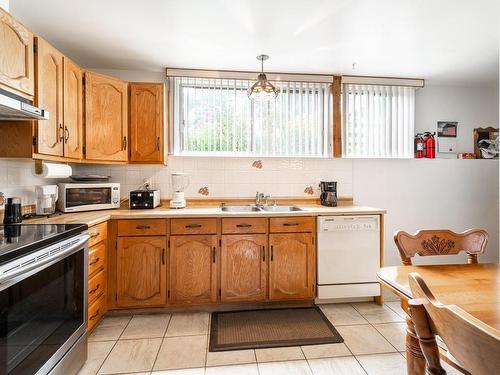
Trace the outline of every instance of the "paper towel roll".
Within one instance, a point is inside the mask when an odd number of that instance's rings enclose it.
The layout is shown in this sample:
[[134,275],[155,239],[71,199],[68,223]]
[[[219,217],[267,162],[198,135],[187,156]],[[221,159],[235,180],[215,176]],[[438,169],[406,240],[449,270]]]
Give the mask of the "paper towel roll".
[[[66,178],[72,175],[72,167],[66,164],[48,163],[43,161],[40,168],[39,168],[33,167],[32,172],[34,176],[45,178]],[[40,172],[41,169],[41,174],[36,172]]]

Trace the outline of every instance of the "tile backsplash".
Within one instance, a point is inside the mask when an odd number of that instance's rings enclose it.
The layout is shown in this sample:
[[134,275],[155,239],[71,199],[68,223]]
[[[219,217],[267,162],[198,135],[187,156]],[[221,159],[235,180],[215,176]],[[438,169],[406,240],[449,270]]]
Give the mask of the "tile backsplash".
[[112,181],[121,183],[121,195],[127,197],[130,190],[138,189],[145,180],[149,180],[154,188],[160,189],[162,198],[167,198],[171,197],[170,172],[183,172],[188,174],[190,183],[186,191],[186,197],[197,198],[228,197],[253,197],[257,191],[276,196],[304,196],[319,195],[318,188],[319,180],[338,180],[339,196],[346,197],[352,197],[352,161],[337,159],[258,158],[184,157],[170,157],[168,166],[140,165],[80,165],[74,166],[74,173],[85,174],[98,174],[111,175]]
[[[111,176],[111,181],[121,183],[121,197],[128,197],[129,191],[139,188],[145,180],[149,180],[154,188],[161,189],[161,198],[171,198],[170,176],[170,172],[184,172],[188,174],[190,183],[186,191],[186,198],[253,197],[257,191],[276,196],[319,196],[318,185],[320,180],[333,180],[338,181],[339,197],[352,197],[352,161],[345,159],[268,158],[170,157],[168,166],[148,165],[86,165],[72,164],[74,174],[98,174]],[[58,180],[38,178],[32,175],[33,161],[25,159],[0,159],[0,191],[7,196],[20,196],[24,204],[34,204],[34,186],[41,184],[53,184]]]
[[23,205],[34,204],[35,202],[34,185],[54,184],[58,182],[57,180],[37,177],[32,174],[32,169],[34,165],[33,161],[29,159],[6,159],[0,158],[0,190],[4,195],[6,197],[21,197]]

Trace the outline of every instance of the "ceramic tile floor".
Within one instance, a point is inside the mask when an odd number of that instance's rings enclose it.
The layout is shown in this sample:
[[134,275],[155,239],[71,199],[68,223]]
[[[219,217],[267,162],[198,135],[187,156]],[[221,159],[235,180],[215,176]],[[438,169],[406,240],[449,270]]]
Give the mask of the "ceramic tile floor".
[[186,375],[268,375],[286,375],[361,374],[376,375],[405,374],[404,341],[405,328],[404,315],[397,302],[389,302],[382,306],[371,303],[336,304],[320,306],[325,314],[337,328],[344,338],[346,343],[297,347],[219,352],[208,352],[209,313],[186,313],[122,316],[110,316],[105,318],[89,337],[89,347],[88,360],[78,375],[113,374]]

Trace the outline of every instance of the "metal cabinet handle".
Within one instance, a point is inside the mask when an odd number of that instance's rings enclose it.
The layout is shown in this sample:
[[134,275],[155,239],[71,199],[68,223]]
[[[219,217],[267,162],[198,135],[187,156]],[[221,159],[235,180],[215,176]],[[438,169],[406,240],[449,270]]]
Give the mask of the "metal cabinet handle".
[[160,151],[160,137],[157,137],[157,143],[156,141],[157,150]]
[[94,238],[100,235],[100,232],[98,231],[96,231],[90,234],[91,239],[92,238]]
[[100,284],[96,284],[98,285],[93,289],[89,291],[89,294],[93,294],[94,293],[98,290],[99,290],[100,286]]
[[242,224],[237,224],[236,227],[241,228],[253,227],[251,226],[253,225],[244,223]]
[[265,254],[265,246],[262,246],[262,260],[264,263],[266,259]]
[[64,129],[62,124],[59,124],[59,129],[60,133],[59,137],[59,141],[62,142],[64,141]]
[[273,245],[270,246],[271,252],[270,262],[271,261],[273,261],[274,253]]
[[100,260],[100,258],[98,257],[96,258],[88,264],[90,265],[88,266],[91,266],[99,262]]
[[164,266],[165,262],[165,248],[162,248],[162,263]]
[[64,129],[65,136],[64,141],[65,139],[65,143],[67,143],[69,139],[69,131],[66,125]]
[[150,226],[146,225],[140,225],[136,226],[136,229],[141,230],[148,229],[152,228]]
[[203,226],[200,224],[189,224],[184,227],[186,228],[199,228]]
[[100,309],[97,309],[96,313],[88,318],[90,319],[88,320],[92,320],[98,316],[100,312]]
[[297,226],[300,224],[298,223],[284,223],[283,226]]
[[125,150],[127,149],[127,138],[128,137],[124,136],[123,139],[122,149]]
[[213,263],[217,262],[216,261],[216,247],[214,246],[212,251]]

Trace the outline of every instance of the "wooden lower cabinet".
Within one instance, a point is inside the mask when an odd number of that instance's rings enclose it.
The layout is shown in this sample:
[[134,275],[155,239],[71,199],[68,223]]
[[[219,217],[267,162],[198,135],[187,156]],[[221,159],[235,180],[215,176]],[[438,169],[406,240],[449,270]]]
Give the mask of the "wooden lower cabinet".
[[104,222],[90,227],[88,231],[90,238],[88,243],[89,247],[88,254],[88,282],[87,301],[88,305],[87,322],[87,332],[91,331],[105,314],[107,310],[107,287],[108,289],[107,276],[107,222]]
[[266,299],[267,283],[267,235],[263,234],[256,235],[223,235],[221,242],[221,302],[246,301],[261,301]]
[[116,306],[121,307],[153,306],[160,305],[166,304],[166,279],[167,275],[166,256],[166,240],[164,236],[147,236],[145,237],[119,237],[117,241],[116,276]]
[[315,253],[312,233],[285,233],[283,234],[271,234],[269,237],[270,256],[269,261],[269,299],[274,300],[313,299],[315,295],[315,270],[316,266]]
[[180,235],[170,237],[169,266],[169,303],[176,304],[196,304],[216,302],[217,298],[217,235]]

